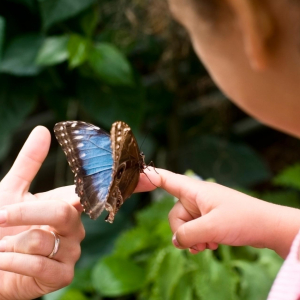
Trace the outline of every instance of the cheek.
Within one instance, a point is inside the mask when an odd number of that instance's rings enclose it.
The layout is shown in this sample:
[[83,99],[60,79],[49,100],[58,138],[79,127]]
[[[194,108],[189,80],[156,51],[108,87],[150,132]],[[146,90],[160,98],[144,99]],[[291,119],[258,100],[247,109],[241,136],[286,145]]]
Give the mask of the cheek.
[[243,46],[240,40],[227,37],[212,38],[198,35],[196,39],[192,39],[194,48],[198,56],[210,74],[214,81],[227,97],[238,103],[245,97],[252,77],[252,71],[243,50]]

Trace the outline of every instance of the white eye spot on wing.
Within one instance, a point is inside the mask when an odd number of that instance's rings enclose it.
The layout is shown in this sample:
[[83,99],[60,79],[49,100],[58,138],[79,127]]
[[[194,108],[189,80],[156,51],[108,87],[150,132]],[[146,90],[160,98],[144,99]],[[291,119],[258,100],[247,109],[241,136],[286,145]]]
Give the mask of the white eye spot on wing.
[[82,153],[80,156],[80,158],[84,158],[86,155],[86,153]]
[[80,143],[76,146],[79,148],[83,147],[85,145],[82,143]]
[[80,136],[77,136],[73,139],[82,139],[83,137],[81,134]]
[[72,127],[76,127],[77,123],[78,122],[74,122],[71,126]]

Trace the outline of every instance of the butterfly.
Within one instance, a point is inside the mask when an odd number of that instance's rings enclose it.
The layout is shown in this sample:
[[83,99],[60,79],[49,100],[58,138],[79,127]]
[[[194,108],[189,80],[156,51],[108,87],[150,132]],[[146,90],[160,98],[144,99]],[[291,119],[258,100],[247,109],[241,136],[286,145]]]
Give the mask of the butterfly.
[[66,156],[71,169],[75,176],[76,192],[80,198],[84,211],[88,214],[91,219],[96,219],[105,208],[109,213],[105,221],[112,223],[117,212],[126,199],[130,197],[138,184],[140,174],[147,167],[144,158],[144,154],[140,153],[138,145],[130,127],[125,122],[119,121],[112,124],[110,135],[102,129],[98,127],[88,123],[80,121],[67,121],[57,123],[54,127],[54,133]]

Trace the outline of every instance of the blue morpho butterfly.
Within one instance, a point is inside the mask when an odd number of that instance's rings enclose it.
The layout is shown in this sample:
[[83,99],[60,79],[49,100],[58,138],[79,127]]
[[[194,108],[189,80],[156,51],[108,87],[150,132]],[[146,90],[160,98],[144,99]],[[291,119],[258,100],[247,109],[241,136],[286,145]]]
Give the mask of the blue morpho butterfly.
[[80,121],[68,121],[57,123],[54,128],[55,135],[65,154],[72,171],[75,175],[76,192],[79,196],[80,200],[85,212],[89,215],[91,219],[96,219],[105,208],[109,213],[106,220],[112,224],[115,214],[126,199],[130,197],[138,184],[140,174],[146,167],[144,160],[144,154],[139,152],[139,147],[130,127],[122,121],[118,121],[112,124],[110,135],[102,129],[91,124]]

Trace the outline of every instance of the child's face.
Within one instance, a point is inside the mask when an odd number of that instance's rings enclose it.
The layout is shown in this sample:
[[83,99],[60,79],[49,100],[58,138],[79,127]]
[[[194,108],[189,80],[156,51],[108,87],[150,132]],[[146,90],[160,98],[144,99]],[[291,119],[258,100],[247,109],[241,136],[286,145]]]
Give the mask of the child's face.
[[[190,2],[195,1],[203,2],[212,0],[169,0],[170,7],[176,19],[184,25],[188,31],[196,52],[216,83],[228,97],[253,116],[268,124],[286,131],[291,131],[289,127],[294,126],[293,121],[299,123],[298,116],[292,116],[286,108],[289,104],[295,108],[299,101],[300,89],[300,53],[299,48],[300,36],[298,32],[300,25],[295,14],[286,3],[290,1],[277,1],[281,4],[276,4],[268,11],[274,20],[271,44],[262,49],[255,49],[256,44],[249,46],[249,40],[247,24],[242,26],[243,18],[234,9],[233,4],[243,0],[222,0],[231,8],[219,17],[216,12],[217,21],[211,18],[212,14],[202,16]],[[257,53],[262,55],[258,57],[261,64],[256,64]],[[288,119],[281,114],[289,114]],[[219,0],[213,1],[218,5]]]

